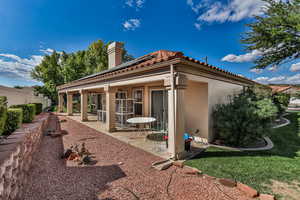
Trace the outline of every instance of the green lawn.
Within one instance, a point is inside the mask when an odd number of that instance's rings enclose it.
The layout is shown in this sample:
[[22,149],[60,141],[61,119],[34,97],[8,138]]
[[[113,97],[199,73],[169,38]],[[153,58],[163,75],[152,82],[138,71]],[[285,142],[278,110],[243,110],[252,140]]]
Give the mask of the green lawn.
[[296,112],[293,112],[286,116],[291,122],[291,124],[287,126],[272,130],[270,137],[274,144],[274,148],[272,150],[260,152],[248,152],[230,151],[211,147],[205,152],[194,159],[186,162],[187,165],[198,168],[209,175],[221,178],[228,178],[236,180],[249,185],[261,192],[272,193],[270,188],[266,187],[266,185],[270,184],[272,179],[275,180],[288,183],[292,181],[296,181],[300,184],[300,121],[297,120],[298,117]]

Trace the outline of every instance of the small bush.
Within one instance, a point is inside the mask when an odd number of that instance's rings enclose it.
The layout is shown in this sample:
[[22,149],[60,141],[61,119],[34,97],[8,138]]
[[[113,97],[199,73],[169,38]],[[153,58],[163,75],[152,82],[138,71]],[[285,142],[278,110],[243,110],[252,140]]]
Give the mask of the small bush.
[[226,144],[235,146],[239,147],[247,145],[267,134],[270,130],[272,121],[276,115],[277,111],[276,106],[272,102],[272,100],[263,96],[259,96],[254,93],[252,89],[248,89],[240,94],[232,97],[230,103],[217,105],[215,110],[213,114],[214,118],[214,127],[218,138],[223,140]]
[[7,110],[6,106],[2,105],[0,105],[0,135],[2,135],[4,133],[5,129],[5,125],[7,117]]
[[36,107],[36,115],[40,114],[41,112],[42,114],[43,108],[43,104],[41,103],[33,103]]
[[7,104],[7,97],[5,96],[0,96],[0,107],[1,105],[6,106]]
[[290,94],[281,93],[277,93],[272,96],[273,102],[276,106],[278,110],[278,114],[279,116],[283,114],[285,111],[289,104],[290,98]]
[[0,135],[2,135],[4,133],[5,129],[5,125],[7,117],[7,98],[4,96],[0,96]]
[[7,118],[5,128],[5,135],[9,135],[14,131],[21,126],[23,118],[23,112],[21,108],[9,108],[7,111]]
[[32,122],[35,116],[36,110],[36,106],[33,104],[21,104],[19,105],[13,105],[9,107],[12,108],[22,108],[23,114],[23,123],[28,123]]

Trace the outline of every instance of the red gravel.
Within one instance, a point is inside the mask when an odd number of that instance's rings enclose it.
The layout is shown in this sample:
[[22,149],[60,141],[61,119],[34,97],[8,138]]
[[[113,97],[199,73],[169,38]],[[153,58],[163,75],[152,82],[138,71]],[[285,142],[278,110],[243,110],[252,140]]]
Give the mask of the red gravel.
[[[33,165],[29,173],[29,178],[24,197],[25,200],[92,200],[96,199],[107,200],[119,200],[150,199],[191,200],[195,199],[208,200],[240,200],[248,199],[245,195],[235,188],[231,188],[220,185],[214,180],[209,179],[202,176],[190,175],[184,174],[185,168],[180,168],[172,167],[164,171],[158,171],[150,167],[152,162],[157,161],[162,159],[139,149],[131,146],[70,119],[60,116],[59,119],[67,119],[67,122],[61,123],[62,130],[67,130],[68,134],[57,138],[44,137],[42,142],[40,151],[35,155]],[[79,144],[85,141],[87,149],[95,156],[96,164],[92,166],[78,166],[70,161],[61,160],[60,157],[64,149],[74,144]],[[51,116],[51,125],[55,127],[55,116]],[[124,164],[119,165],[120,161]]]

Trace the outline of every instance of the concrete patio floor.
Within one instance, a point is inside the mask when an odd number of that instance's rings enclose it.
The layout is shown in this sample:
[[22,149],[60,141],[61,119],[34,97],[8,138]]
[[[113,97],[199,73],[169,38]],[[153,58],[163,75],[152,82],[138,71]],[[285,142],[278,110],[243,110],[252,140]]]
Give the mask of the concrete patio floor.
[[151,133],[144,133],[136,131],[129,130],[123,131],[119,130],[115,132],[110,133],[106,131],[105,130],[104,124],[98,121],[97,120],[97,116],[92,114],[88,114],[88,121],[82,122],[80,118],[80,113],[75,113],[71,116],[68,116],[64,113],[58,113],[58,115],[64,116],[71,119],[83,124],[100,132],[113,137],[121,141],[148,152],[165,159],[169,159],[171,157],[170,153],[168,153],[165,142],[161,142],[149,140],[146,137],[146,135]]

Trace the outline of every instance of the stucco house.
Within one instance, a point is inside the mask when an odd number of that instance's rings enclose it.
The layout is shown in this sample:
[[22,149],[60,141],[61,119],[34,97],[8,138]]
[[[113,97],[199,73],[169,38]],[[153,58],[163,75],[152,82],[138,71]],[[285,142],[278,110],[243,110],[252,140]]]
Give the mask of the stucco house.
[[126,125],[126,119],[136,116],[151,116],[157,119],[156,124],[166,130],[168,135],[168,151],[175,158],[180,158],[185,155],[183,134],[186,132],[191,133],[195,133],[200,137],[212,141],[214,137],[212,113],[213,109],[216,104],[225,103],[228,101],[228,96],[239,92],[246,86],[255,84],[255,82],[246,78],[223,70],[186,56],[182,53],[163,50],[157,51],[138,58],[132,61],[122,63],[122,44],[115,42],[108,46],[109,65],[107,70],[65,84],[58,87],[59,103],[59,110],[61,113],[64,103],[64,95],[67,95],[67,114],[72,116],[73,112],[72,100],[74,95],[80,95],[81,109],[81,120],[84,121],[88,120],[88,110],[97,112],[99,123],[104,123],[105,131],[112,132]]
[[0,85],[0,96],[6,96],[7,98],[7,102],[8,106],[20,104],[35,103],[42,103],[44,108],[51,106],[51,100],[41,94],[35,94],[34,89],[33,87],[29,87],[15,88],[3,86]]
[[292,94],[290,95],[295,94],[300,91],[300,89],[298,87],[290,85],[270,85],[268,86],[272,89],[272,93],[281,93]]

